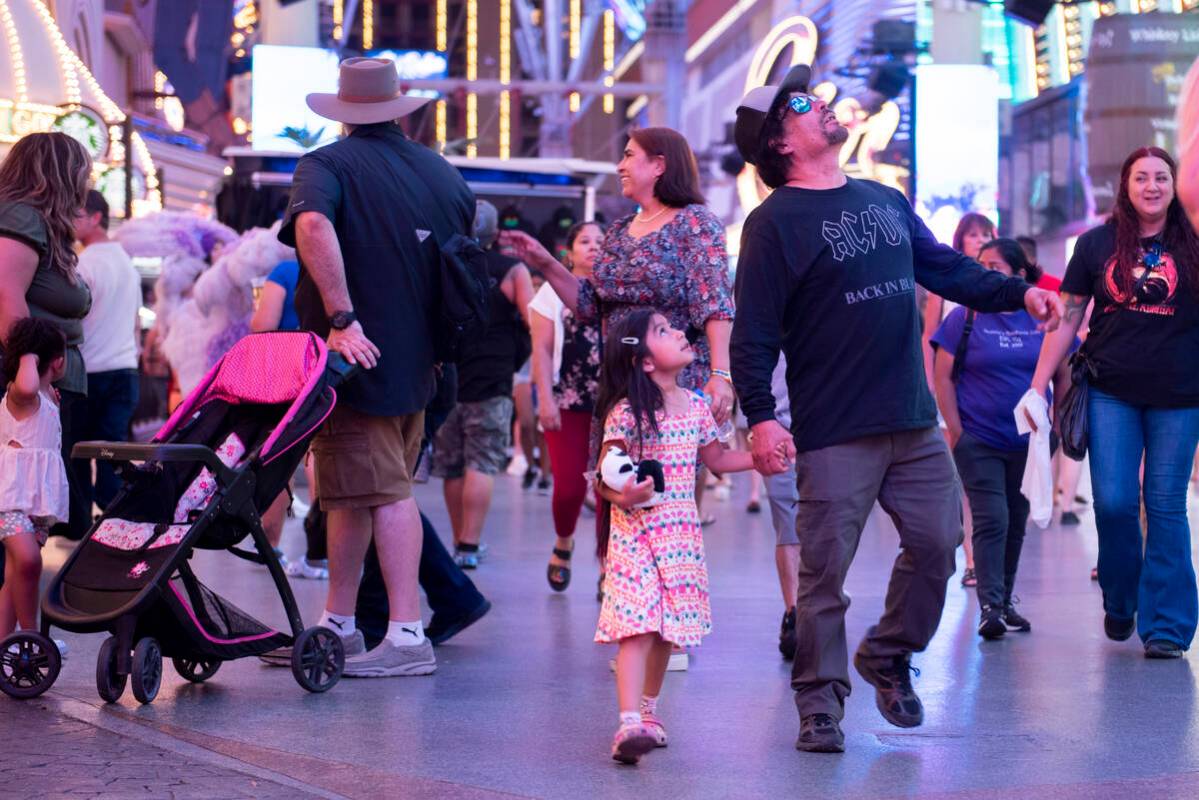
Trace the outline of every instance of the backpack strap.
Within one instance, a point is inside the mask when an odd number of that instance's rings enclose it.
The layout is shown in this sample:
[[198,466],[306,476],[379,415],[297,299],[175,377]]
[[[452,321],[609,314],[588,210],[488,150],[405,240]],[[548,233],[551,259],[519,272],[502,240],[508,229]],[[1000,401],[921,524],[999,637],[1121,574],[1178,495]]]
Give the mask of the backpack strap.
[[967,349],[967,345],[975,323],[976,313],[973,309],[967,309],[962,334],[955,350],[954,361],[950,377],[952,382],[956,384],[959,380]]

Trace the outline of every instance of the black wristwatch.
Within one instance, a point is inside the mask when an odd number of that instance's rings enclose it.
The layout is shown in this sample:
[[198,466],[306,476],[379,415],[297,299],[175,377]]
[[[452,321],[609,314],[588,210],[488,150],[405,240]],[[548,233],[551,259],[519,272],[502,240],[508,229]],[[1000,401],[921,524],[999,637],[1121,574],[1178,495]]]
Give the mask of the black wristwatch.
[[335,330],[344,330],[357,320],[356,314],[352,311],[338,311],[329,316],[329,323],[331,328]]

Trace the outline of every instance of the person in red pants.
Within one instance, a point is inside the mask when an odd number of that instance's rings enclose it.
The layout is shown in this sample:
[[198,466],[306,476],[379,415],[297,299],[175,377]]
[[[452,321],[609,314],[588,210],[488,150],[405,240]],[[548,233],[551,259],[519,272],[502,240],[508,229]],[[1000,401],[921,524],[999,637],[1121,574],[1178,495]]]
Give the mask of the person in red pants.
[[[569,586],[571,574],[570,563],[574,545],[574,531],[591,481],[587,480],[590,434],[599,377],[601,332],[599,322],[583,323],[575,317],[547,282],[529,305],[533,344],[533,373],[539,401],[539,419],[549,450],[553,477],[552,514],[557,537],[547,569],[547,579],[552,589],[561,592]],[[596,222],[581,222],[572,227],[567,236],[567,266],[580,278],[589,278],[603,241],[603,228]]]

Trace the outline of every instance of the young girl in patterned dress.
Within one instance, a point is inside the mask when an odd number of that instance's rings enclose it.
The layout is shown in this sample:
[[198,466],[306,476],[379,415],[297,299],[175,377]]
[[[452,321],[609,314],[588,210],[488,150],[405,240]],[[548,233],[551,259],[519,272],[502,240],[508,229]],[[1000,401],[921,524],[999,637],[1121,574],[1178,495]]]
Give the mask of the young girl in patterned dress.
[[652,507],[636,507],[654,498],[652,478],[639,483],[632,477],[619,492],[600,484],[610,524],[601,527],[599,551],[605,562],[604,598],[595,640],[602,643],[619,642],[616,670],[620,725],[611,748],[614,760],[634,765],[644,753],[667,744],[666,732],[655,711],[672,645],[696,646],[711,629],[707,574],[700,522],[694,496],[698,454],[709,469],[724,473],[753,469],[751,454],[726,450],[717,440],[716,424],[704,397],[679,387],[677,377],[696,357],[684,333],[672,327],[664,316],[651,310],[637,310],[613,326],[604,347],[604,362],[597,410],[604,423],[600,460],[611,446],[622,447],[634,461],[653,459],[662,462],[666,488]]
[[7,387],[6,396],[0,399],[0,542],[6,553],[5,581],[0,593],[0,639],[9,635],[17,624],[22,630],[37,630],[37,593],[42,564],[40,551],[52,523],[68,519],[68,487],[64,463],[61,454],[61,428],[57,395],[50,383],[62,378],[66,371],[65,362],[66,338],[52,322],[36,318],[23,318],[14,323],[6,338],[2,375]]

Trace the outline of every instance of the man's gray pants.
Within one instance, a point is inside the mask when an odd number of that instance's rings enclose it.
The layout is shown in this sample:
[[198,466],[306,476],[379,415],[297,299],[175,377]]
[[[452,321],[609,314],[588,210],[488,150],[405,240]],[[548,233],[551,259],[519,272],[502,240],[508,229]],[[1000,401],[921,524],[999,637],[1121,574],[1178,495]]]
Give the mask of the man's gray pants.
[[892,519],[899,533],[900,552],[893,569],[881,620],[869,630],[859,649],[866,660],[879,662],[923,650],[934,635],[942,614],[948,581],[955,569],[955,550],[963,538],[961,489],[953,460],[940,430],[931,428],[865,437],[819,450],[798,453],[796,466],[799,495],[797,530],[801,545],[797,615],[797,649],[791,679],[800,716],[823,712],[842,719],[845,699],[850,693],[845,617],[851,599],[842,591],[846,575],[856,553],[863,528],[876,500]]

